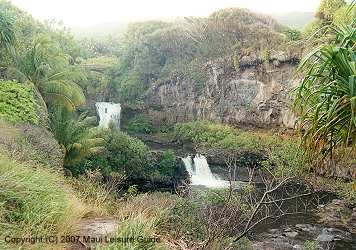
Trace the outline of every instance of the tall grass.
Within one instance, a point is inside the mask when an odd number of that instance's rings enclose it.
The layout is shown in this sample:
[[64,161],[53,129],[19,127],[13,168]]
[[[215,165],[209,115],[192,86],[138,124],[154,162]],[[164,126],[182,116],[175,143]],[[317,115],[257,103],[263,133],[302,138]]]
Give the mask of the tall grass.
[[[150,194],[141,194],[135,197],[132,197],[118,205],[118,209],[115,213],[119,221],[119,227],[116,235],[112,236],[112,237],[125,239],[132,238],[133,242],[122,243],[118,242],[109,244],[104,246],[103,245],[98,249],[103,250],[139,250],[143,249],[148,250],[153,249],[151,250],[167,249],[164,243],[162,236],[158,236],[159,226],[163,221],[166,215],[176,202],[177,198],[176,196],[166,193],[154,193]],[[158,239],[159,242],[154,242],[154,239]]]
[[123,243],[119,242],[108,244],[109,245],[99,247],[98,250],[156,250],[160,250],[166,249],[163,243],[154,242],[155,236],[155,221],[153,218],[147,219],[144,214],[138,214],[140,215],[131,216],[121,223],[118,229],[117,234],[113,237],[124,239],[132,239],[132,241],[127,242]]
[[[30,236],[63,235],[71,232],[73,226],[82,216],[85,212],[85,207],[71,194],[69,187],[65,185],[63,180],[59,174],[40,168],[35,169],[30,166],[13,162],[1,156],[0,161],[0,239],[3,240],[5,236],[19,237]],[[0,247],[4,242],[0,243]]]

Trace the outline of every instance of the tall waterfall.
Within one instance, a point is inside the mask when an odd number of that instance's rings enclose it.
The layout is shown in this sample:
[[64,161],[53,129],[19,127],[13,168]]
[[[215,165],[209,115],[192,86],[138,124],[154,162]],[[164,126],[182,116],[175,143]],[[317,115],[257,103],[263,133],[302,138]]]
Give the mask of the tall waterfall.
[[204,156],[197,154],[193,160],[191,156],[187,156],[186,158],[182,158],[183,161],[186,168],[186,169],[191,177],[191,184],[194,185],[199,185],[208,187],[213,188],[220,188],[228,186],[228,182],[220,179],[214,176],[211,171],[208,164],[206,159]]
[[118,128],[120,128],[121,109],[121,105],[109,102],[97,102],[95,105],[97,112],[99,116],[99,127],[108,128],[110,123],[114,123],[117,127]]

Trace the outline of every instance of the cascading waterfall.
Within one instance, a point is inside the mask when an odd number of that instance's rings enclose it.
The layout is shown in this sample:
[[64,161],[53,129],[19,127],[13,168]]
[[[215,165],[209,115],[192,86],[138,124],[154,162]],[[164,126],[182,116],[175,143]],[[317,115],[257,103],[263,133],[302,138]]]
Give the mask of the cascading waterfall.
[[186,169],[191,177],[191,185],[199,185],[208,187],[213,188],[220,188],[228,186],[228,182],[220,179],[214,176],[211,171],[208,164],[206,159],[204,156],[197,154],[194,158],[193,160],[191,156],[187,156],[186,158],[182,158],[184,164],[186,168]]
[[118,128],[120,128],[121,109],[121,105],[109,102],[97,102],[95,105],[97,112],[99,116],[99,127],[108,128],[110,123],[112,122]]

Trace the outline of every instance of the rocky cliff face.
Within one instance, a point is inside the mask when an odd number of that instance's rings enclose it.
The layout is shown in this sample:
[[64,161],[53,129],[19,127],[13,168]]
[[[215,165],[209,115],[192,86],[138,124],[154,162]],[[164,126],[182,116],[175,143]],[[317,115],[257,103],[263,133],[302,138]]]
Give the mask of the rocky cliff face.
[[210,62],[205,65],[205,69],[208,76],[208,80],[205,84],[203,89],[198,89],[195,85],[193,81],[185,79],[183,75],[176,75],[169,80],[152,86],[149,90],[145,99],[146,113],[156,124],[167,123],[173,124],[177,122],[181,122],[202,119],[225,123],[245,125],[250,125],[258,127],[264,127],[279,126],[291,128],[294,126],[295,119],[290,110],[290,101],[289,92],[295,84],[292,80],[292,75],[295,68],[295,60],[282,54],[271,56],[269,66],[266,66],[262,59],[254,56],[244,57],[240,60],[240,69],[236,70],[231,59],[220,59]]

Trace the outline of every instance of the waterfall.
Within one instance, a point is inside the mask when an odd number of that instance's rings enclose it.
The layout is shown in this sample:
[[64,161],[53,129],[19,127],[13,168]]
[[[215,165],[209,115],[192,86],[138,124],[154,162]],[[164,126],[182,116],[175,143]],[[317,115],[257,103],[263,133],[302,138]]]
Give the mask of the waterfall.
[[208,164],[206,159],[204,156],[197,154],[194,158],[193,160],[191,156],[187,156],[186,158],[182,158],[184,164],[191,178],[191,184],[194,185],[199,185],[208,187],[213,188],[220,188],[228,186],[228,182],[220,179],[214,176],[211,171]]
[[121,109],[121,105],[109,102],[97,102],[95,105],[99,118],[99,127],[108,128],[110,123],[114,123],[117,128],[120,128]]

